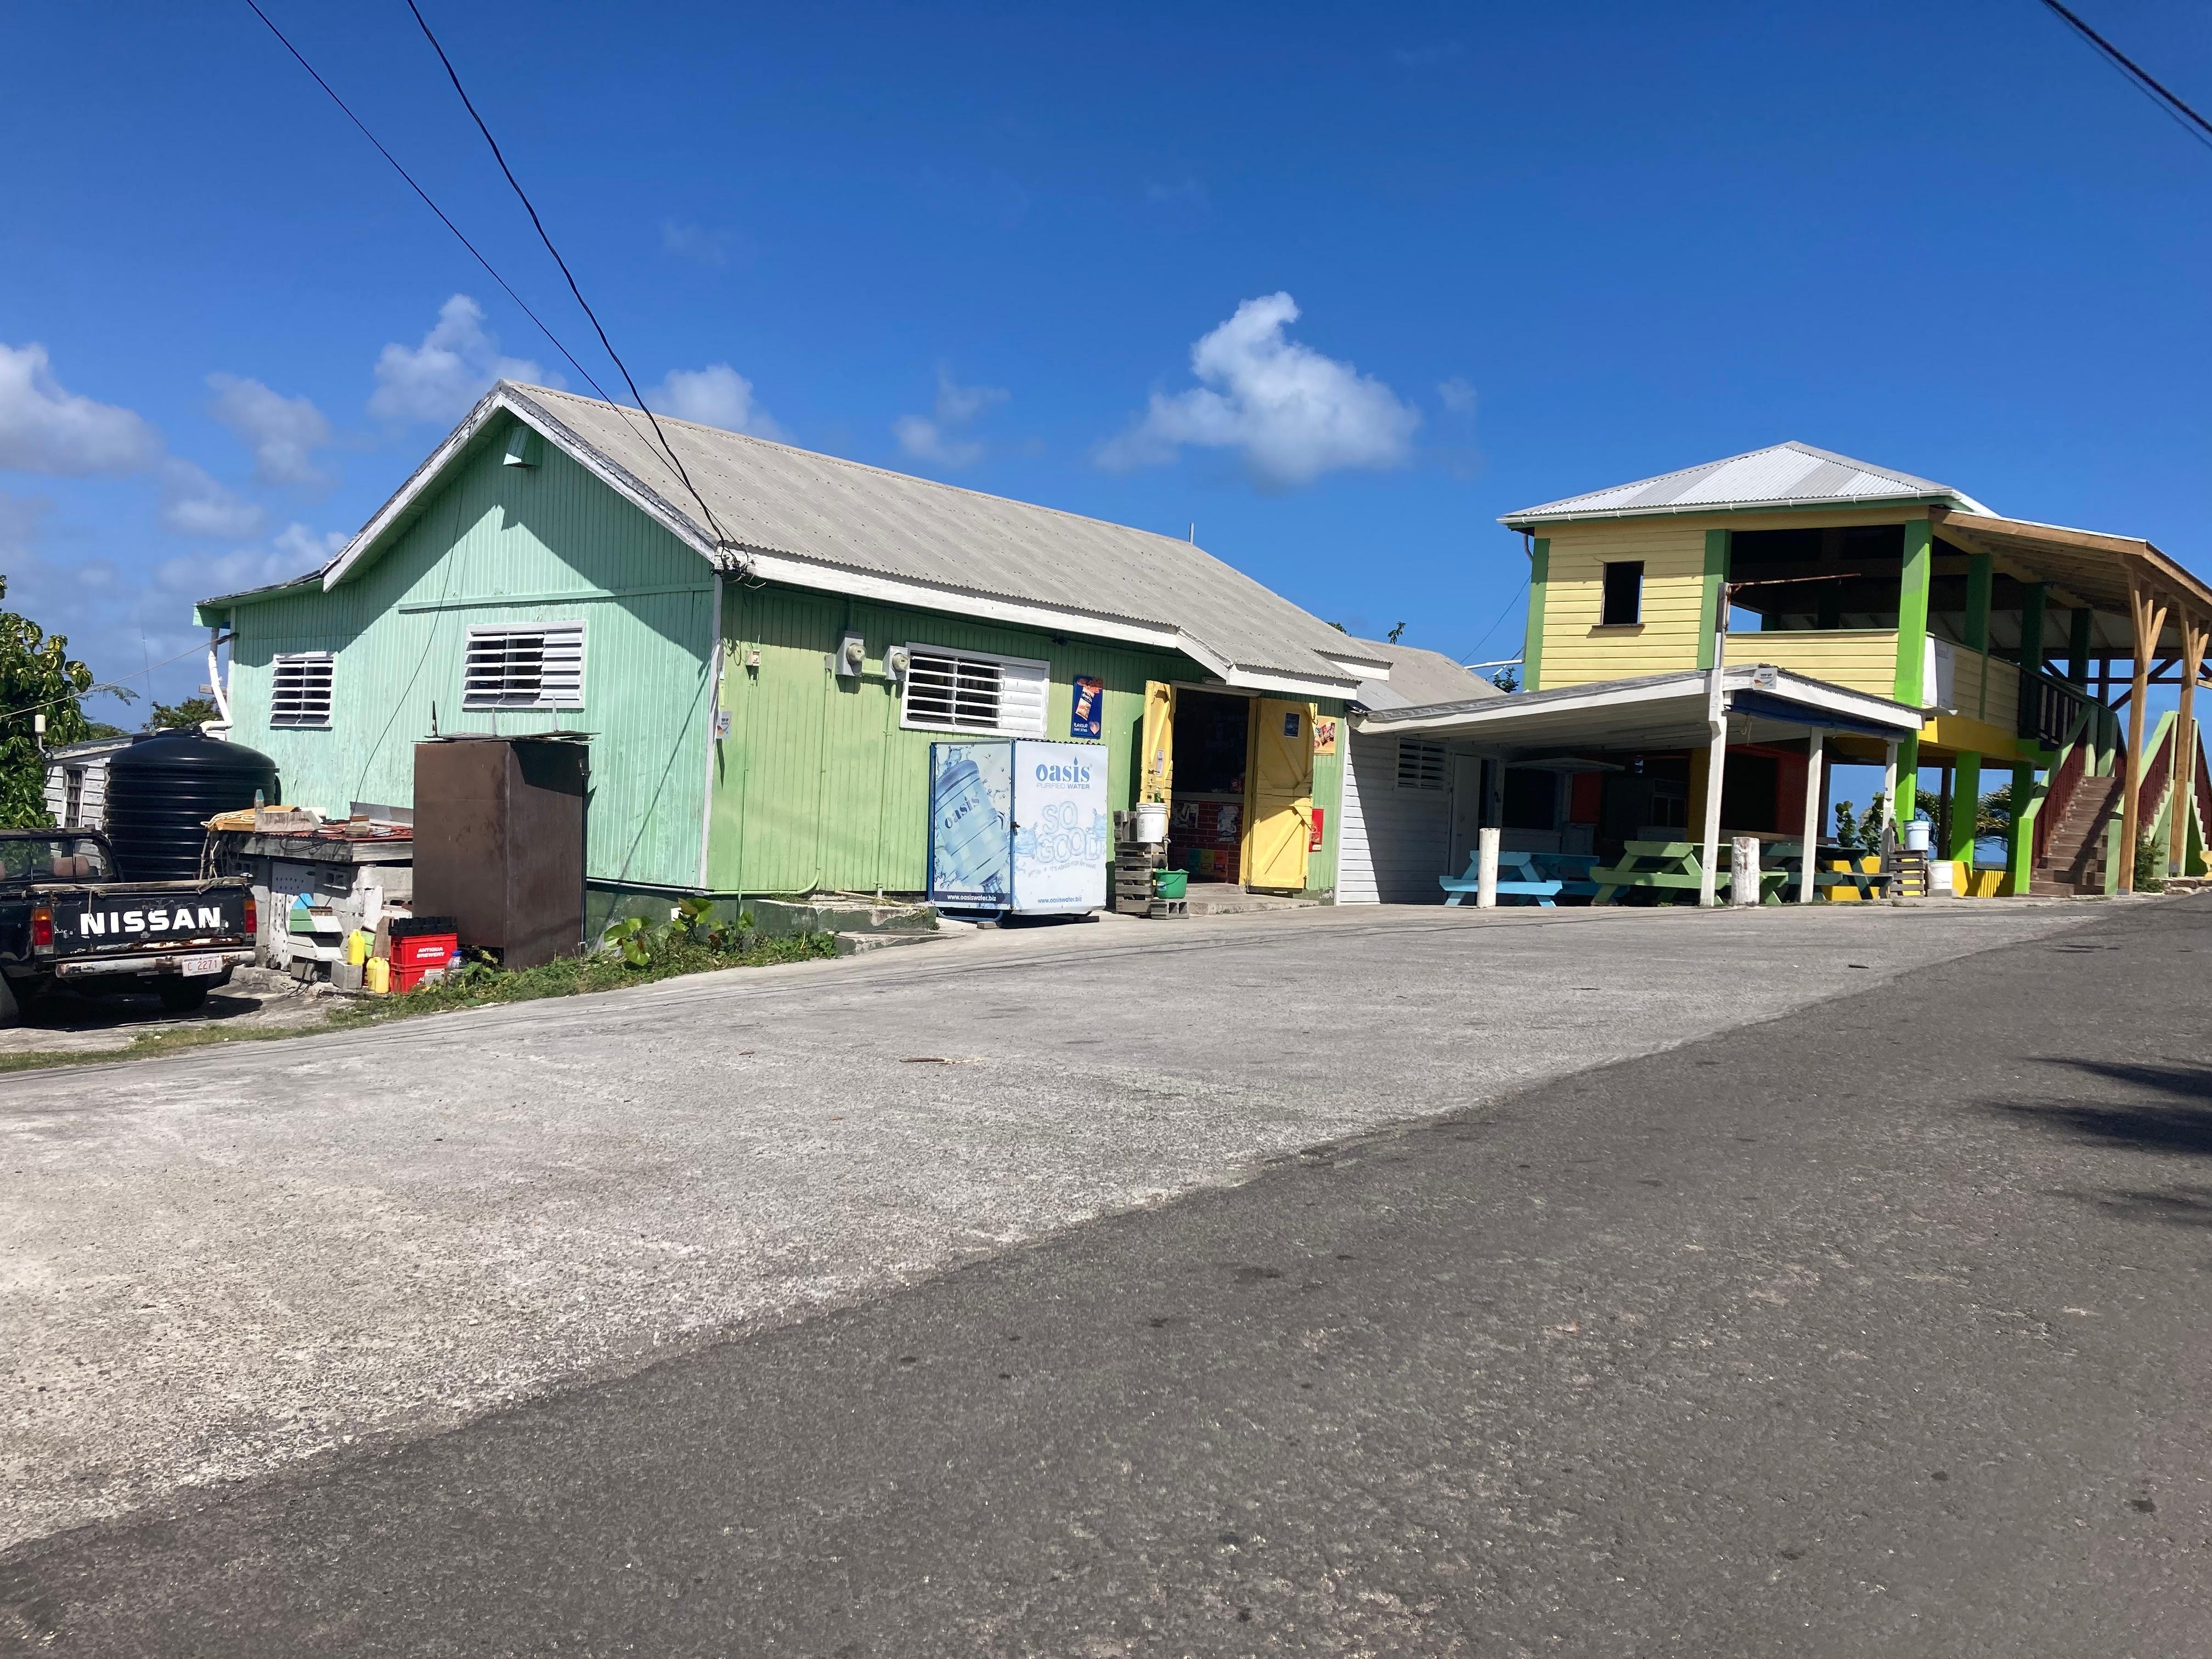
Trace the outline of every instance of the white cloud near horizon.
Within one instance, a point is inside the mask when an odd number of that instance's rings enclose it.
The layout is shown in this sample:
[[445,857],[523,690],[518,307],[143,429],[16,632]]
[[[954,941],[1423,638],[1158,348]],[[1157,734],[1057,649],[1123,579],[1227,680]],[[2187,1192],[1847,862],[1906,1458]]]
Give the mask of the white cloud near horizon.
[[784,435],[774,419],[756,402],[752,384],[727,363],[716,363],[697,370],[672,370],[647,397],[653,411],[731,431],[779,441]]
[[1455,415],[1472,415],[1477,407],[1477,391],[1474,385],[1462,376],[1455,375],[1438,383],[1436,389],[1440,401],[1447,410]]
[[376,386],[368,403],[368,412],[377,418],[397,422],[457,422],[493,384],[502,378],[558,387],[563,383],[533,361],[501,356],[496,337],[484,327],[485,312],[471,295],[456,292],[441,306],[438,320],[416,348],[393,343],[385,345],[374,368]]
[[1393,468],[1407,463],[1422,416],[1382,382],[1287,337],[1285,330],[1301,315],[1291,295],[1280,292],[1243,301],[1232,317],[1201,337],[1191,349],[1191,369],[1200,386],[1171,396],[1155,392],[1144,415],[1097,453],[1099,465],[1124,471],[1173,460],[1183,445],[1239,452],[1256,483],[1273,489],[1304,485],[1332,471]]
[[933,416],[901,416],[891,425],[902,450],[913,458],[955,469],[974,465],[988,453],[988,446],[979,440],[957,435],[983,413],[1008,401],[1012,393],[1005,388],[958,386],[946,368],[939,368]]
[[0,469],[65,477],[133,473],[153,465],[164,448],[159,433],[133,410],[65,391],[53,374],[46,348],[33,342],[19,349],[0,343]]
[[276,534],[267,547],[236,549],[228,553],[183,555],[164,561],[155,568],[155,582],[165,593],[194,602],[223,593],[241,592],[293,579],[323,567],[350,538],[343,532],[318,533],[295,521]]
[[162,499],[160,518],[163,526],[178,534],[213,539],[258,536],[265,522],[265,509],[239,496],[194,463],[170,456],[160,465]]
[[313,487],[328,484],[331,480],[313,463],[313,451],[330,443],[333,431],[328,420],[307,397],[286,398],[258,380],[216,372],[207,376],[207,386],[216,393],[209,410],[239,438],[254,459],[254,477],[265,483]]

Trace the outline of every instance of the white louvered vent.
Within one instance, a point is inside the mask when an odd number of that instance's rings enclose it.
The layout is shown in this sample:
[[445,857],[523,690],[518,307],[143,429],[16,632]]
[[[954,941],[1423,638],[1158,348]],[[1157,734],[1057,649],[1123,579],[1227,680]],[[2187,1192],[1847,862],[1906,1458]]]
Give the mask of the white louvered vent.
[[331,723],[334,667],[334,655],[327,651],[276,654],[273,659],[268,723],[273,727],[324,727]]
[[1443,744],[1411,738],[1400,738],[1397,751],[1396,785],[1401,789],[1441,792],[1447,787],[1447,753]]
[[518,627],[478,627],[469,629],[463,702],[465,708],[580,708],[584,704],[585,623],[577,621]]
[[909,727],[1012,736],[1038,736],[1045,732],[1048,664],[954,651],[913,644],[902,690],[902,725]]

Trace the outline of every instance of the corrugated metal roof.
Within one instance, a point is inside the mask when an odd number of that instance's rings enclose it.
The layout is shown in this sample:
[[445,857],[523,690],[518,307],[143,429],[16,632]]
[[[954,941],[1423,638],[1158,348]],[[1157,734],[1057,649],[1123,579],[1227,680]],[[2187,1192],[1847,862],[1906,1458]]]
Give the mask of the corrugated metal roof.
[[[1366,656],[1348,637],[1255,580],[1184,540],[947,485],[664,416],[658,422],[734,552],[776,556],[817,568],[1029,605],[1084,617],[1137,624],[1188,640],[1200,660],[1351,688],[1359,676],[1345,660]],[[630,493],[696,544],[712,548],[717,539],[684,484],[655,446],[639,411],[563,392],[501,381],[455,437],[501,404],[593,462],[610,465],[641,488]],[[333,586],[396,519],[405,489],[332,568]],[[805,570],[777,566],[776,577],[805,585]]]
[[1389,663],[1389,681],[1363,681],[1354,700],[1370,711],[1453,703],[1507,694],[1443,653],[1357,637],[1352,642]]
[[1523,509],[1504,516],[1499,522],[1516,527],[1534,522],[1765,507],[1786,509],[1905,501],[1938,501],[1986,513],[1972,498],[1945,484],[1792,441],[1669,473]]

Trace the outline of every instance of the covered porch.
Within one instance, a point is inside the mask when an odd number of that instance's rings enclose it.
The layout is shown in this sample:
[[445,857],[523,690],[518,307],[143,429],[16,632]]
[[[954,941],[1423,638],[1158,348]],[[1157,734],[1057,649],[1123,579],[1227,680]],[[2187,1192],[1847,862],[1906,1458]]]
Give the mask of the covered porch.
[[[1629,868],[1671,878],[1657,887],[1710,905],[1726,882],[1728,839],[1743,835],[1817,861],[1841,856],[1826,833],[1827,767],[1839,744],[1888,754],[1922,729],[1921,712],[1895,702],[1759,663],[1722,669],[1669,673],[1443,705],[1371,711],[1352,715],[1354,769],[1370,781],[1370,801],[1427,787],[1437,799],[1433,818],[1386,821],[1370,807],[1358,853],[1410,877],[1397,896],[1443,901],[1449,883],[1468,872],[1481,829],[1499,828],[1505,852],[1541,854],[1551,870],[1563,859],[1589,877]],[[1811,899],[1820,884],[1791,878],[1791,898]],[[1672,846],[1671,860],[1634,849]]]

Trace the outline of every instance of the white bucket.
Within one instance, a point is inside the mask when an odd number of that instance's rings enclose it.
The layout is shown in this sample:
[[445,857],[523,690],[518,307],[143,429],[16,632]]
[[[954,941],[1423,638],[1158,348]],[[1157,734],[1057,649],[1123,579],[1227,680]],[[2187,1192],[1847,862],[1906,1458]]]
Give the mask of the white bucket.
[[1905,845],[1908,851],[1926,854],[1931,848],[1932,825],[1931,821],[1923,818],[1917,818],[1907,823],[1905,827]]
[[1932,896],[1956,896],[1956,866],[1953,860],[1933,860],[1929,866],[1929,891]]
[[1135,808],[1135,840],[1141,843],[1156,844],[1165,842],[1168,832],[1168,808],[1165,803],[1139,803]]

